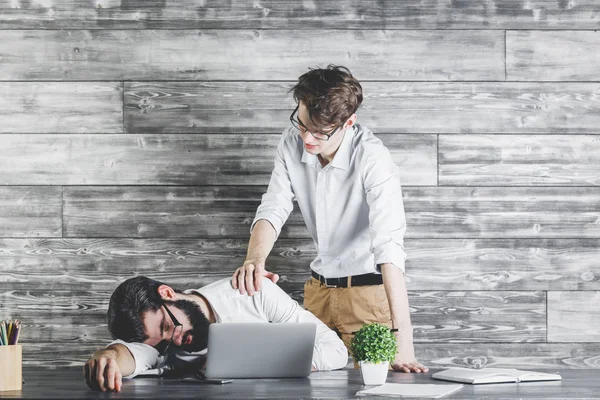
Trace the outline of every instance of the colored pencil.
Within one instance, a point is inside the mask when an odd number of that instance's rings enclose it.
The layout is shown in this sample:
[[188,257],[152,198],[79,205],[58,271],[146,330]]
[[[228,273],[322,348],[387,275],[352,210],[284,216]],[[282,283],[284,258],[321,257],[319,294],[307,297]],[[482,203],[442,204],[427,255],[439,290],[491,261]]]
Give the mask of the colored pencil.
[[13,343],[15,345],[19,344],[18,343],[19,334],[21,329],[21,324],[19,321],[17,324],[16,331],[14,336]]
[[8,341],[9,339],[9,345],[12,345],[14,341],[14,336],[16,332],[16,324],[11,321],[11,326],[9,332],[10,330]]
[[0,328],[2,336],[2,340],[5,345],[8,345],[8,340],[6,332],[6,326],[5,321],[2,321],[1,325],[0,323]]

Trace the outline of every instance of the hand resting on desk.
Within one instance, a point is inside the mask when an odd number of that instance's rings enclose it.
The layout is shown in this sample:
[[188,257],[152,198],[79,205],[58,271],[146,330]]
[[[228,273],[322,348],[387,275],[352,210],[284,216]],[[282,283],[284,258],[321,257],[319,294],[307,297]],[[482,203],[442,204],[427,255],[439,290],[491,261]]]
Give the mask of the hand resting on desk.
[[94,390],[109,391],[121,391],[122,383],[123,372],[125,372],[125,376],[129,375],[135,367],[135,361],[125,346],[117,344],[112,345],[105,349],[95,352],[89,360],[84,364],[83,371],[87,386]]

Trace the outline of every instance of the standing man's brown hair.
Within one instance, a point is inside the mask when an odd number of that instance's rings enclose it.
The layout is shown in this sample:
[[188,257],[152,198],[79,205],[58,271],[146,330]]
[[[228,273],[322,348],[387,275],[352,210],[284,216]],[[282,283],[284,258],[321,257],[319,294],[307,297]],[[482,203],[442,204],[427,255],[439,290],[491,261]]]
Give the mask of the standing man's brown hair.
[[339,126],[349,119],[357,110],[363,101],[362,87],[358,81],[353,77],[348,69],[344,67],[330,65],[327,69],[314,69],[302,75],[291,91],[297,103],[302,102],[307,108],[309,119],[308,123],[315,126]]
[[279,278],[277,274],[265,270],[265,261],[293,208],[293,199],[297,202],[317,249],[317,256],[310,264],[312,278],[305,285],[304,306],[341,336],[348,348],[353,334],[365,323],[380,322],[394,328],[398,345],[398,353],[392,367],[397,371],[412,372],[429,371],[415,359],[404,271],[406,258],[403,241],[406,225],[398,169],[385,146],[366,128],[356,123],[356,112],[363,100],[362,87],[346,67],[330,65],[323,69],[313,69],[302,75],[291,91],[298,105],[290,116],[290,126],[284,131],[276,152],[274,168],[268,188],[257,211],[252,227],[246,260],[234,273],[232,283],[242,293],[253,294],[261,289],[260,277],[265,276],[276,282]]

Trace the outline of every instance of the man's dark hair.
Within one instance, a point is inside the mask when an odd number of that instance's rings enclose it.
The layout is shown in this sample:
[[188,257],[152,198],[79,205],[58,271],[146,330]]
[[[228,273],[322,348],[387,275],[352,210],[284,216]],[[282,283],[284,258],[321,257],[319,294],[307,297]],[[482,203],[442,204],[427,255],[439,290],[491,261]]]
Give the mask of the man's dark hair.
[[144,331],[142,319],[142,314],[148,311],[156,311],[161,307],[162,301],[157,289],[164,283],[142,276],[138,276],[133,278],[128,279],[119,285],[111,297],[107,314],[109,331],[114,339],[120,339],[127,342],[143,342],[149,337]]
[[302,101],[308,110],[310,121],[304,121],[313,127],[336,126],[344,124],[348,118],[354,114],[361,104],[363,99],[362,88],[357,79],[353,77],[348,68],[331,64],[324,68],[315,68],[299,77],[298,82],[290,91],[293,95],[296,102]]

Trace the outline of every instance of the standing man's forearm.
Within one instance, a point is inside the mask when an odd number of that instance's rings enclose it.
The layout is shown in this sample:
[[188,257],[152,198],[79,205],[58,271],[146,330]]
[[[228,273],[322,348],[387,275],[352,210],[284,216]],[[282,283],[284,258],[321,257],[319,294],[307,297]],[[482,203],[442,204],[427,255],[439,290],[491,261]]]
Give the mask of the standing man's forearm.
[[407,291],[404,274],[398,267],[390,263],[381,264],[381,269],[384,285],[390,308],[393,328],[403,331],[412,332],[412,325],[410,319],[410,315]]
[[266,260],[272,249],[276,240],[276,232],[272,225],[266,220],[262,219],[255,224],[250,237],[246,259],[246,261],[251,260]]
[[234,289],[238,289],[241,294],[245,294],[252,295],[256,292],[261,290],[262,286],[262,277],[266,277],[276,283],[280,277],[276,274],[265,270],[266,259],[271,251],[277,238],[277,233],[275,229],[268,220],[261,219],[254,225],[249,242],[247,255],[242,267],[237,268],[232,277],[232,285]]
[[394,366],[394,370],[402,370],[405,372],[427,372],[428,368],[424,367],[417,362],[415,357],[413,341],[413,331],[410,316],[408,297],[404,272],[394,265],[390,263],[385,263],[381,265],[383,281],[390,308],[392,323],[392,327],[399,330],[395,334],[397,341],[398,351]]

